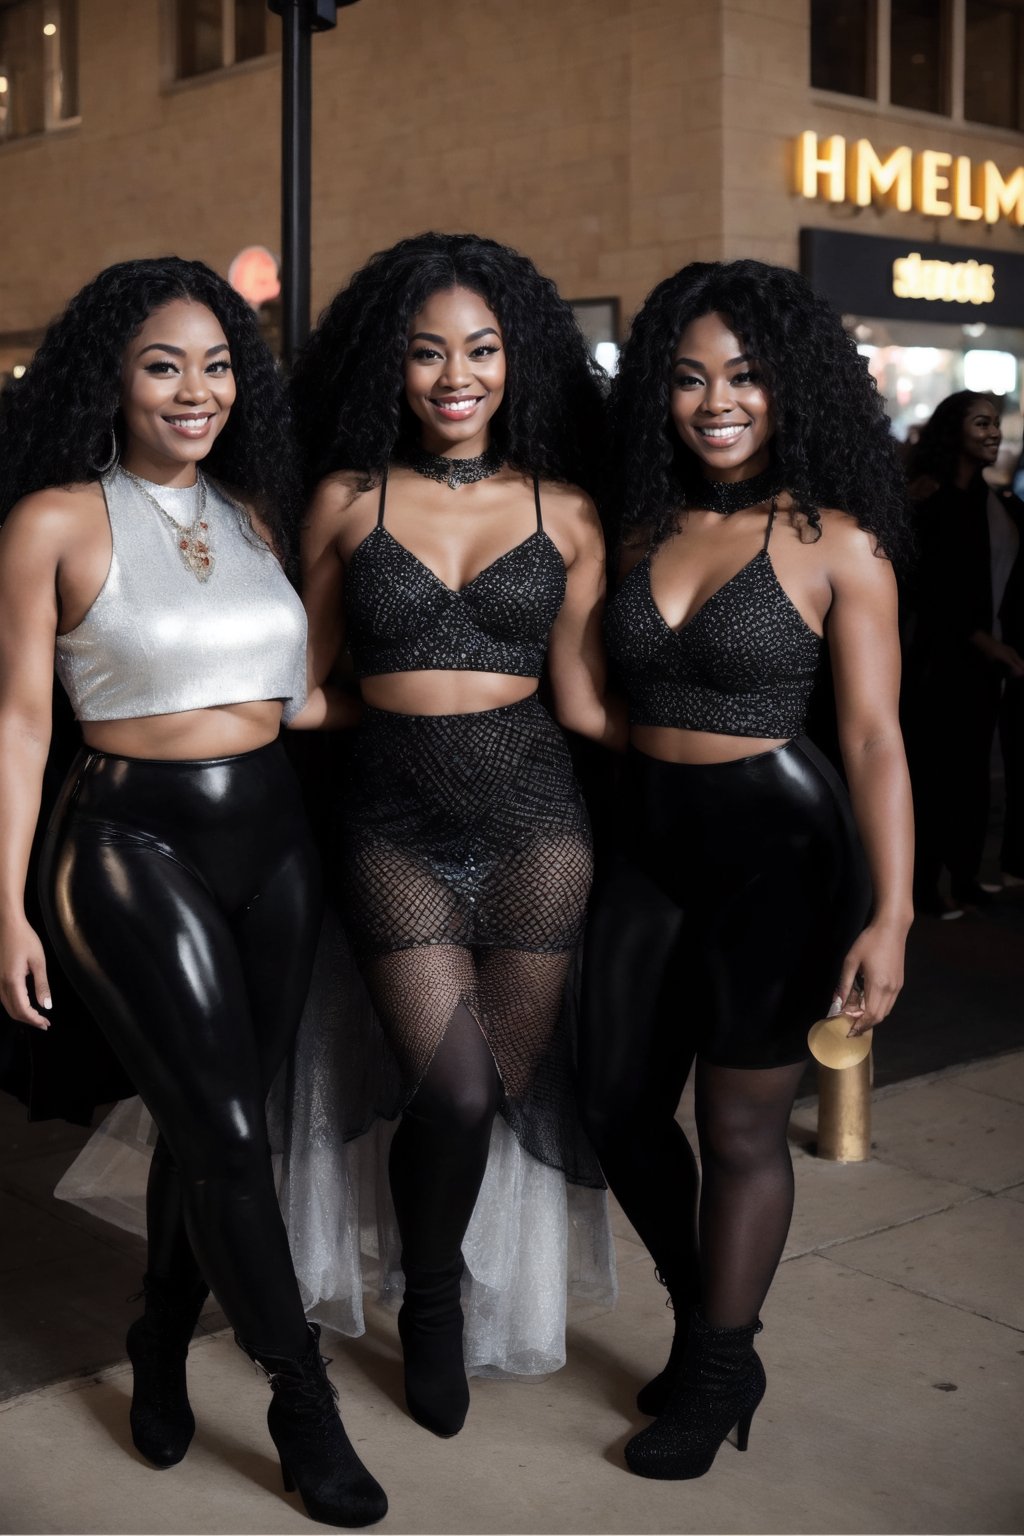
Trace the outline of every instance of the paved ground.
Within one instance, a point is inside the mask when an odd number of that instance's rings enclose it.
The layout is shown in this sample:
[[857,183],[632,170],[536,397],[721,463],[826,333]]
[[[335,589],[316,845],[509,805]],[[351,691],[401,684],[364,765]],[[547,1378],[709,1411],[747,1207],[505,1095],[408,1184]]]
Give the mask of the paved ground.
[[[649,1262],[620,1214],[616,1219],[622,1297],[615,1311],[577,1310],[571,1323],[569,1365],[538,1383],[474,1382],[471,1418],[459,1438],[442,1443],[418,1428],[401,1412],[399,1358],[392,1315],[371,1308],[369,1337],[331,1343],[347,1424],[366,1461],[388,1487],[392,1511],[378,1530],[397,1533],[1019,1532],[1024,1524],[1024,1489],[1019,1430],[1024,1380],[1024,1298],[1019,1279],[1024,1227],[1024,1050],[983,1065],[904,1082],[875,1093],[873,1161],[848,1167],[820,1162],[804,1149],[814,1133],[814,1105],[798,1110],[792,1126],[799,1199],[791,1239],[765,1313],[761,1344],[770,1383],[745,1456],[725,1445],[708,1477],[691,1484],[657,1484],[633,1478],[623,1467],[621,1446],[639,1422],[631,1399],[638,1383],[661,1364],[670,1322]],[[184,1464],[159,1475],[134,1454],[127,1434],[128,1369],[121,1359],[120,1334],[133,1308],[112,1302],[137,1283],[137,1245],[65,1207],[49,1210],[39,1194],[68,1158],[70,1133],[25,1126],[4,1174],[3,1227],[21,1234],[0,1260],[8,1399],[0,1405],[0,1532],[262,1533],[312,1531],[295,1498],[283,1496],[263,1418],[267,1391],[223,1331],[200,1337],[190,1354],[190,1380],[200,1430]],[[68,1380],[20,1393],[13,1377],[41,1362]]]
[[[707,1478],[688,1485],[646,1483],[624,1471],[621,1447],[638,1422],[632,1400],[637,1383],[661,1365],[669,1325],[662,1292],[627,1222],[616,1216],[622,1298],[614,1313],[574,1312],[566,1370],[538,1384],[475,1382],[468,1428],[451,1443],[428,1437],[401,1412],[400,1367],[393,1317],[372,1307],[367,1339],[333,1341],[347,1424],[391,1496],[392,1512],[379,1530],[398,1532],[1018,1532],[1024,1529],[1024,1479],[1018,1426],[1024,1406],[1024,1305],[1020,1277],[1024,1217],[1024,890],[952,924],[922,918],[911,933],[906,991],[877,1045],[873,1161],[842,1168],[814,1159],[815,1078],[809,1071],[792,1128],[799,1199],[786,1257],[766,1308],[761,1345],[770,1383],[744,1458],[727,1445]],[[267,1395],[209,1305],[189,1361],[199,1432],[185,1464],[159,1477],[134,1454],[127,1433],[128,1370],[122,1345],[144,1263],[141,1242],[51,1197],[52,1189],[88,1133],[57,1121],[27,1125],[23,1107],[0,1092],[0,1532],[312,1532],[295,1498],[284,1499],[262,1418]]]

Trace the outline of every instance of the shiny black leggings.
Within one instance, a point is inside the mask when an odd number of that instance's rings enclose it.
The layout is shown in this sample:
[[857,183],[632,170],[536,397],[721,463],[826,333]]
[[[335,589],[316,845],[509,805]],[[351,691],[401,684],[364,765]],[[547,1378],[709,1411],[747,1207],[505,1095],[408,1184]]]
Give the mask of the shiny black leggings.
[[172,1280],[195,1278],[195,1262],[239,1336],[263,1354],[296,1357],[307,1349],[304,1316],[272,1175],[264,1106],[268,1086],[290,1045],[307,991],[320,916],[319,871],[290,767],[278,742],[240,756],[200,761],[149,761],[84,750],[70,773],[47,836],[40,884],[47,926],[63,965],[131,1076],[160,1131],[149,1187],[150,1271]]
[[[793,1177],[785,1132],[807,1053],[806,1030],[828,1010],[845,953],[866,919],[870,890],[845,791],[829,764],[803,740],[740,762],[700,766],[670,764],[630,751],[622,788],[624,824],[621,842],[599,866],[586,942],[579,1070],[581,1111],[611,1187],[654,1259],[678,1306],[698,1301],[713,1326],[741,1326],[755,1319],[780,1259],[792,1211]],[[701,1173],[675,1114],[693,1062]]]

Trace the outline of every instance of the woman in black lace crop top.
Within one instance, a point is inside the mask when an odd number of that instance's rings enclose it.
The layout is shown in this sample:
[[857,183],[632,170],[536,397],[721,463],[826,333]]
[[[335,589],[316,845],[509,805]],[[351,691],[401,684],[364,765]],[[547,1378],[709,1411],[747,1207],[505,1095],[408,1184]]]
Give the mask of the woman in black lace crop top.
[[[305,590],[316,674],[325,678],[346,641],[364,700],[343,815],[338,869],[346,926],[403,1079],[404,1114],[391,1147],[389,1173],[402,1249],[405,1300],[398,1318],[411,1416],[441,1436],[459,1431],[470,1403],[463,1359],[462,1245],[483,1178],[496,1109],[528,1152],[582,1184],[601,1184],[597,1163],[579,1134],[561,1006],[571,955],[580,938],[591,876],[590,832],[561,731],[537,700],[538,679],[545,668],[559,724],[601,740],[614,734],[604,703],[599,611],[603,592],[603,542],[593,505],[576,483],[590,484],[603,415],[598,374],[569,308],[526,259],[478,237],[429,234],[375,256],[331,305],[295,373],[293,398],[315,488],[305,544]],[[490,1311],[511,1315],[507,1297],[494,1294]],[[473,1349],[476,1369],[497,1363]]]
[[[813,1021],[841,1005],[856,1036],[885,1018],[900,988],[911,910],[912,818],[897,712],[899,660],[892,558],[903,552],[903,492],[881,401],[838,317],[792,271],[742,261],[689,266],[654,289],[635,322],[612,394],[621,502],[621,579],[607,616],[608,652],[628,695],[632,733],[624,783],[622,839],[598,874],[587,944],[580,1071],[583,1112],[609,1182],[651,1252],[674,1307],[676,1330],[668,1365],[638,1396],[639,1409],[658,1418],[625,1447],[631,1470],[651,1478],[690,1478],[706,1472],[725,1434],[738,1422],[742,1448],[765,1378],[753,1345],[758,1315],[786,1240],[794,1188],[785,1132]],[[802,734],[809,699],[828,641],[840,739],[853,805],[831,767]],[[674,1114],[694,1063],[700,1170]]]

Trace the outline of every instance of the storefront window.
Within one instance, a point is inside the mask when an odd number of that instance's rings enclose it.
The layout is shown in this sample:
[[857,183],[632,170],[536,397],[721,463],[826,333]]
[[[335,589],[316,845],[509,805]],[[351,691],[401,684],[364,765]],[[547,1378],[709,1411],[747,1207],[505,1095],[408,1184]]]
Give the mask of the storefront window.
[[813,87],[862,97],[875,95],[872,61],[872,44],[876,22],[874,0],[811,0],[811,82]]
[[0,140],[20,138],[58,127],[78,116],[77,39],[77,0],[16,0],[0,7]]
[[1019,404],[1024,367],[1024,332],[976,325],[957,327],[850,317],[852,332],[884,398],[895,438],[911,444],[942,399],[961,388],[991,394],[1000,404],[1003,415],[1003,445],[992,477],[999,483],[1009,483],[1021,455],[1022,425]]
[[947,91],[948,63],[948,6],[945,0],[891,0],[891,100],[894,105],[935,113],[943,113],[949,110]]
[[1014,130],[1024,130],[1024,3],[1019,0],[966,0],[965,19],[965,57],[964,112],[968,120]]
[[190,78],[280,51],[280,23],[270,12],[264,0],[176,0],[177,62],[176,74],[179,79]]

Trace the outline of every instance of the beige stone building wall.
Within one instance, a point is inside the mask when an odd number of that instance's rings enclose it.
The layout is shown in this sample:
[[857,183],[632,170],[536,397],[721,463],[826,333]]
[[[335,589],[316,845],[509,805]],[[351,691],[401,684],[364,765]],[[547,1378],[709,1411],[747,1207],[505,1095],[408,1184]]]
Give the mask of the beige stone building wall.
[[[809,0],[424,0],[367,0],[340,13],[338,29],[314,39],[313,297],[317,309],[371,251],[423,228],[474,229],[522,248],[573,298],[617,297],[627,318],[655,281],[687,260],[748,254],[795,265],[800,225],[832,224],[858,231],[986,242],[1024,250],[1024,232],[1002,225],[992,231],[874,209],[858,211],[803,201],[791,192],[792,141],[802,128],[869,136],[880,149],[900,141],[991,157],[1008,169],[1022,160],[1022,136],[955,129],[941,119],[886,113],[836,97],[816,97],[809,87]],[[278,247],[279,65],[276,57],[177,86],[169,84],[168,7],[163,0],[81,0],[80,124],[42,138],[0,146],[0,189],[5,247],[0,269],[0,337],[30,338],[84,281],[110,261],[171,251],[203,258],[222,271],[247,243]]]
[[[423,228],[475,229],[526,250],[573,297],[619,296],[630,309],[666,269],[692,256],[716,254],[721,224],[721,132],[715,112],[721,51],[721,6],[704,0],[449,0],[441,7],[410,0],[367,0],[340,14],[338,29],[314,40],[313,292],[318,308],[370,251]],[[37,329],[97,268],[117,259],[172,250],[202,257],[223,271],[245,243],[278,246],[279,66],[274,58],[168,89],[165,25],[159,1],[81,0],[81,123],[55,134],[0,147],[0,194],[9,238],[0,276],[0,334]]]
[[810,0],[723,0],[723,57],[721,109],[723,160],[723,214],[719,252],[725,259],[746,256],[797,266],[799,228],[831,228],[864,235],[875,234],[928,243],[937,241],[1024,253],[1024,230],[1004,221],[992,226],[900,212],[884,207],[857,208],[807,200],[793,193],[794,140],[806,128],[824,137],[842,133],[849,142],[867,137],[880,153],[904,144],[916,151],[934,149],[996,162],[1007,175],[1024,161],[1024,135],[991,128],[957,125],[946,119],[810,89]]

